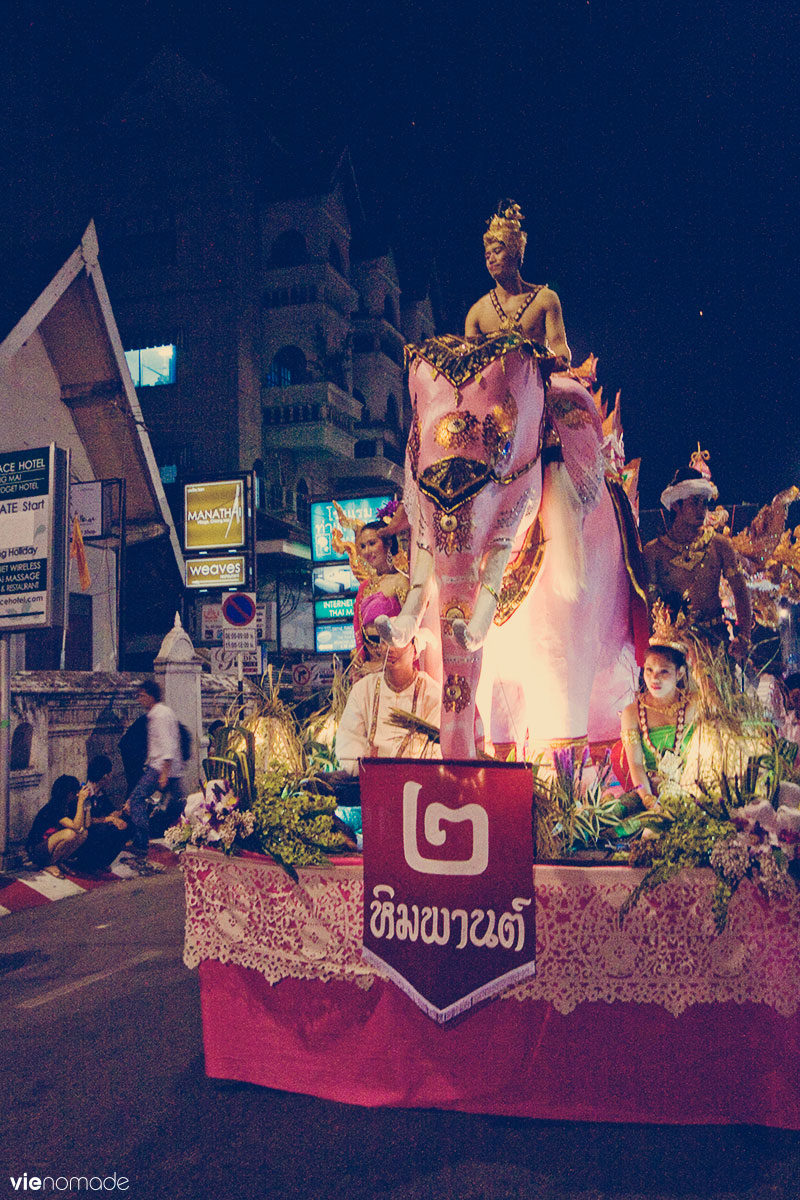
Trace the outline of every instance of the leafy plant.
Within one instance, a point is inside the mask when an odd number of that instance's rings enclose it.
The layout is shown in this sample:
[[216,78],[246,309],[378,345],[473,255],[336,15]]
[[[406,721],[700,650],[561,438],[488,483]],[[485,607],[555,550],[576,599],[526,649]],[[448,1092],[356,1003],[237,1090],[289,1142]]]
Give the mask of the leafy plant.
[[717,931],[721,932],[727,923],[728,905],[744,877],[753,880],[767,897],[779,896],[791,885],[787,858],[780,846],[771,844],[768,834],[756,821],[746,821],[742,807],[730,805],[730,798],[737,794],[735,784],[723,778],[723,787],[718,797],[707,796],[699,801],[688,793],[674,793],[661,799],[661,811],[658,815],[661,826],[657,839],[646,844],[646,854],[642,855],[640,847],[634,848],[630,860],[632,865],[641,865],[645,857],[649,870],[624,902],[619,913],[620,923],[645,894],[687,868],[710,867],[718,877],[712,896],[712,913]]
[[337,803],[334,797],[317,790],[306,780],[304,784],[288,778],[283,771],[274,767],[257,775],[256,797],[251,806],[254,822],[253,836],[258,849],[272,856],[296,882],[297,878],[296,867],[326,863],[329,853],[355,848],[350,838],[335,828],[333,818]]

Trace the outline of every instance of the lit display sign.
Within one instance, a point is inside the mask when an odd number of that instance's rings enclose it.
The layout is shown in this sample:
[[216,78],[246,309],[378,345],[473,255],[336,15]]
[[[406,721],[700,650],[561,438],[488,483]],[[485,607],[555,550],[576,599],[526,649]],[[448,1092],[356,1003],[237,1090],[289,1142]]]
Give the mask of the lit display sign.
[[186,484],[184,489],[185,497],[184,522],[184,546],[187,551],[231,549],[244,546],[246,540],[245,484],[242,478],[227,480]]
[[352,499],[345,499],[340,501],[318,502],[311,505],[311,529],[312,557],[315,562],[329,562],[346,561],[346,554],[339,554],[333,547],[333,532],[338,529],[346,541],[353,541],[353,530],[343,527],[335,506],[341,509],[347,519],[361,523],[367,523],[376,519],[378,511],[387,505],[393,497],[383,496]]
[[339,564],[337,563],[315,568],[312,573],[312,583],[314,599],[318,599],[327,596],[335,596],[350,592],[355,593],[358,589],[358,582],[348,563]]
[[227,590],[231,588],[242,587],[247,583],[246,559],[244,555],[231,555],[218,557],[205,556],[200,558],[186,559],[186,588],[223,588]]
[[355,600],[353,596],[338,596],[314,600],[314,612],[315,620],[320,621],[341,620],[353,618]]
[[355,648],[355,639],[352,622],[348,622],[344,624],[321,624],[315,626],[315,639],[316,651],[320,653],[347,652]]

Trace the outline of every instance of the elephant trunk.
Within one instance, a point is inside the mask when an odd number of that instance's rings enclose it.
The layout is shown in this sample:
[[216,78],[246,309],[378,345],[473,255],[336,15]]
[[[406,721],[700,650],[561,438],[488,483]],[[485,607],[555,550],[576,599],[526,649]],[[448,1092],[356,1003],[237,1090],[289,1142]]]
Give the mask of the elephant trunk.
[[446,634],[443,638],[443,677],[440,742],[443,759],[473,759],[477,756],[475,738],[475,697],[480,677],[483,654],[482,650],[471,653],[457,647],[452,636]]
[[543,486],[540,517],[547,546],[546,554],[551,560],[554,591],[567,602],[574,604],[586,587],[586,560],[583,529],[583,506],[566,467],[562,461],[553,461],[546,466],[543,473]]

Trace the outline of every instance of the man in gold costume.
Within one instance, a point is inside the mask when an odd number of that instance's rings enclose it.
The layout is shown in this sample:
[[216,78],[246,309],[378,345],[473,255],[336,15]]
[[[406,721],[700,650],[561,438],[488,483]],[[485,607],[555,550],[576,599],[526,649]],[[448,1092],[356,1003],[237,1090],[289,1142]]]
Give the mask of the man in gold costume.
[[[648,580],[648,596],[651,607],[656,599],[664,600],[675,616],[680,608],[687,605],[693,631],[713,648],[723,644],[736,659],[744,658],[749,650],[752,625],[752,612],[744,575],[729,538],[717,532],[705,522],[709,504],[718,497],[717,489],[709,477],[694,467],[679,468],[661,496],[661,504],[674,515],[668,532],[649,542],[644,549]],[[736,636],[730,644],[719,592],[722,576],[729,582],[736,606]]]
[[505,200],[488,223],[488,231],[483,235],[486,267],[495,284],[494,288],[471,307],[466,317],[465,332],[466,337],[477,337],[494,333],[502,329],[512,329],[545,346],[557,357],[556,371],[569,368],[571,357],[565,332],[559,296],[546,285],[536,285],[523,281],[520,272],[528,236],[521,228],[522,212],[517,204]]

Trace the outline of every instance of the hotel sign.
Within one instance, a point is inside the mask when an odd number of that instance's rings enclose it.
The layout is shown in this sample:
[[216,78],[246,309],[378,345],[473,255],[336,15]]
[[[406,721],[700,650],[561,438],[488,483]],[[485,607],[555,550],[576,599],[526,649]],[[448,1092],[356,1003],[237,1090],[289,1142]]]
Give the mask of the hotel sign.
[[186,484],[184,490],[185,495],[184,526],[184,545],[187,552],[206,550],[222,550],[243,547],[247,541],[246,529],[245,482],[243,478]]
[[0,453],[0,632],[64,625],[65,617],[68,453],[52,444],[38,449]]

